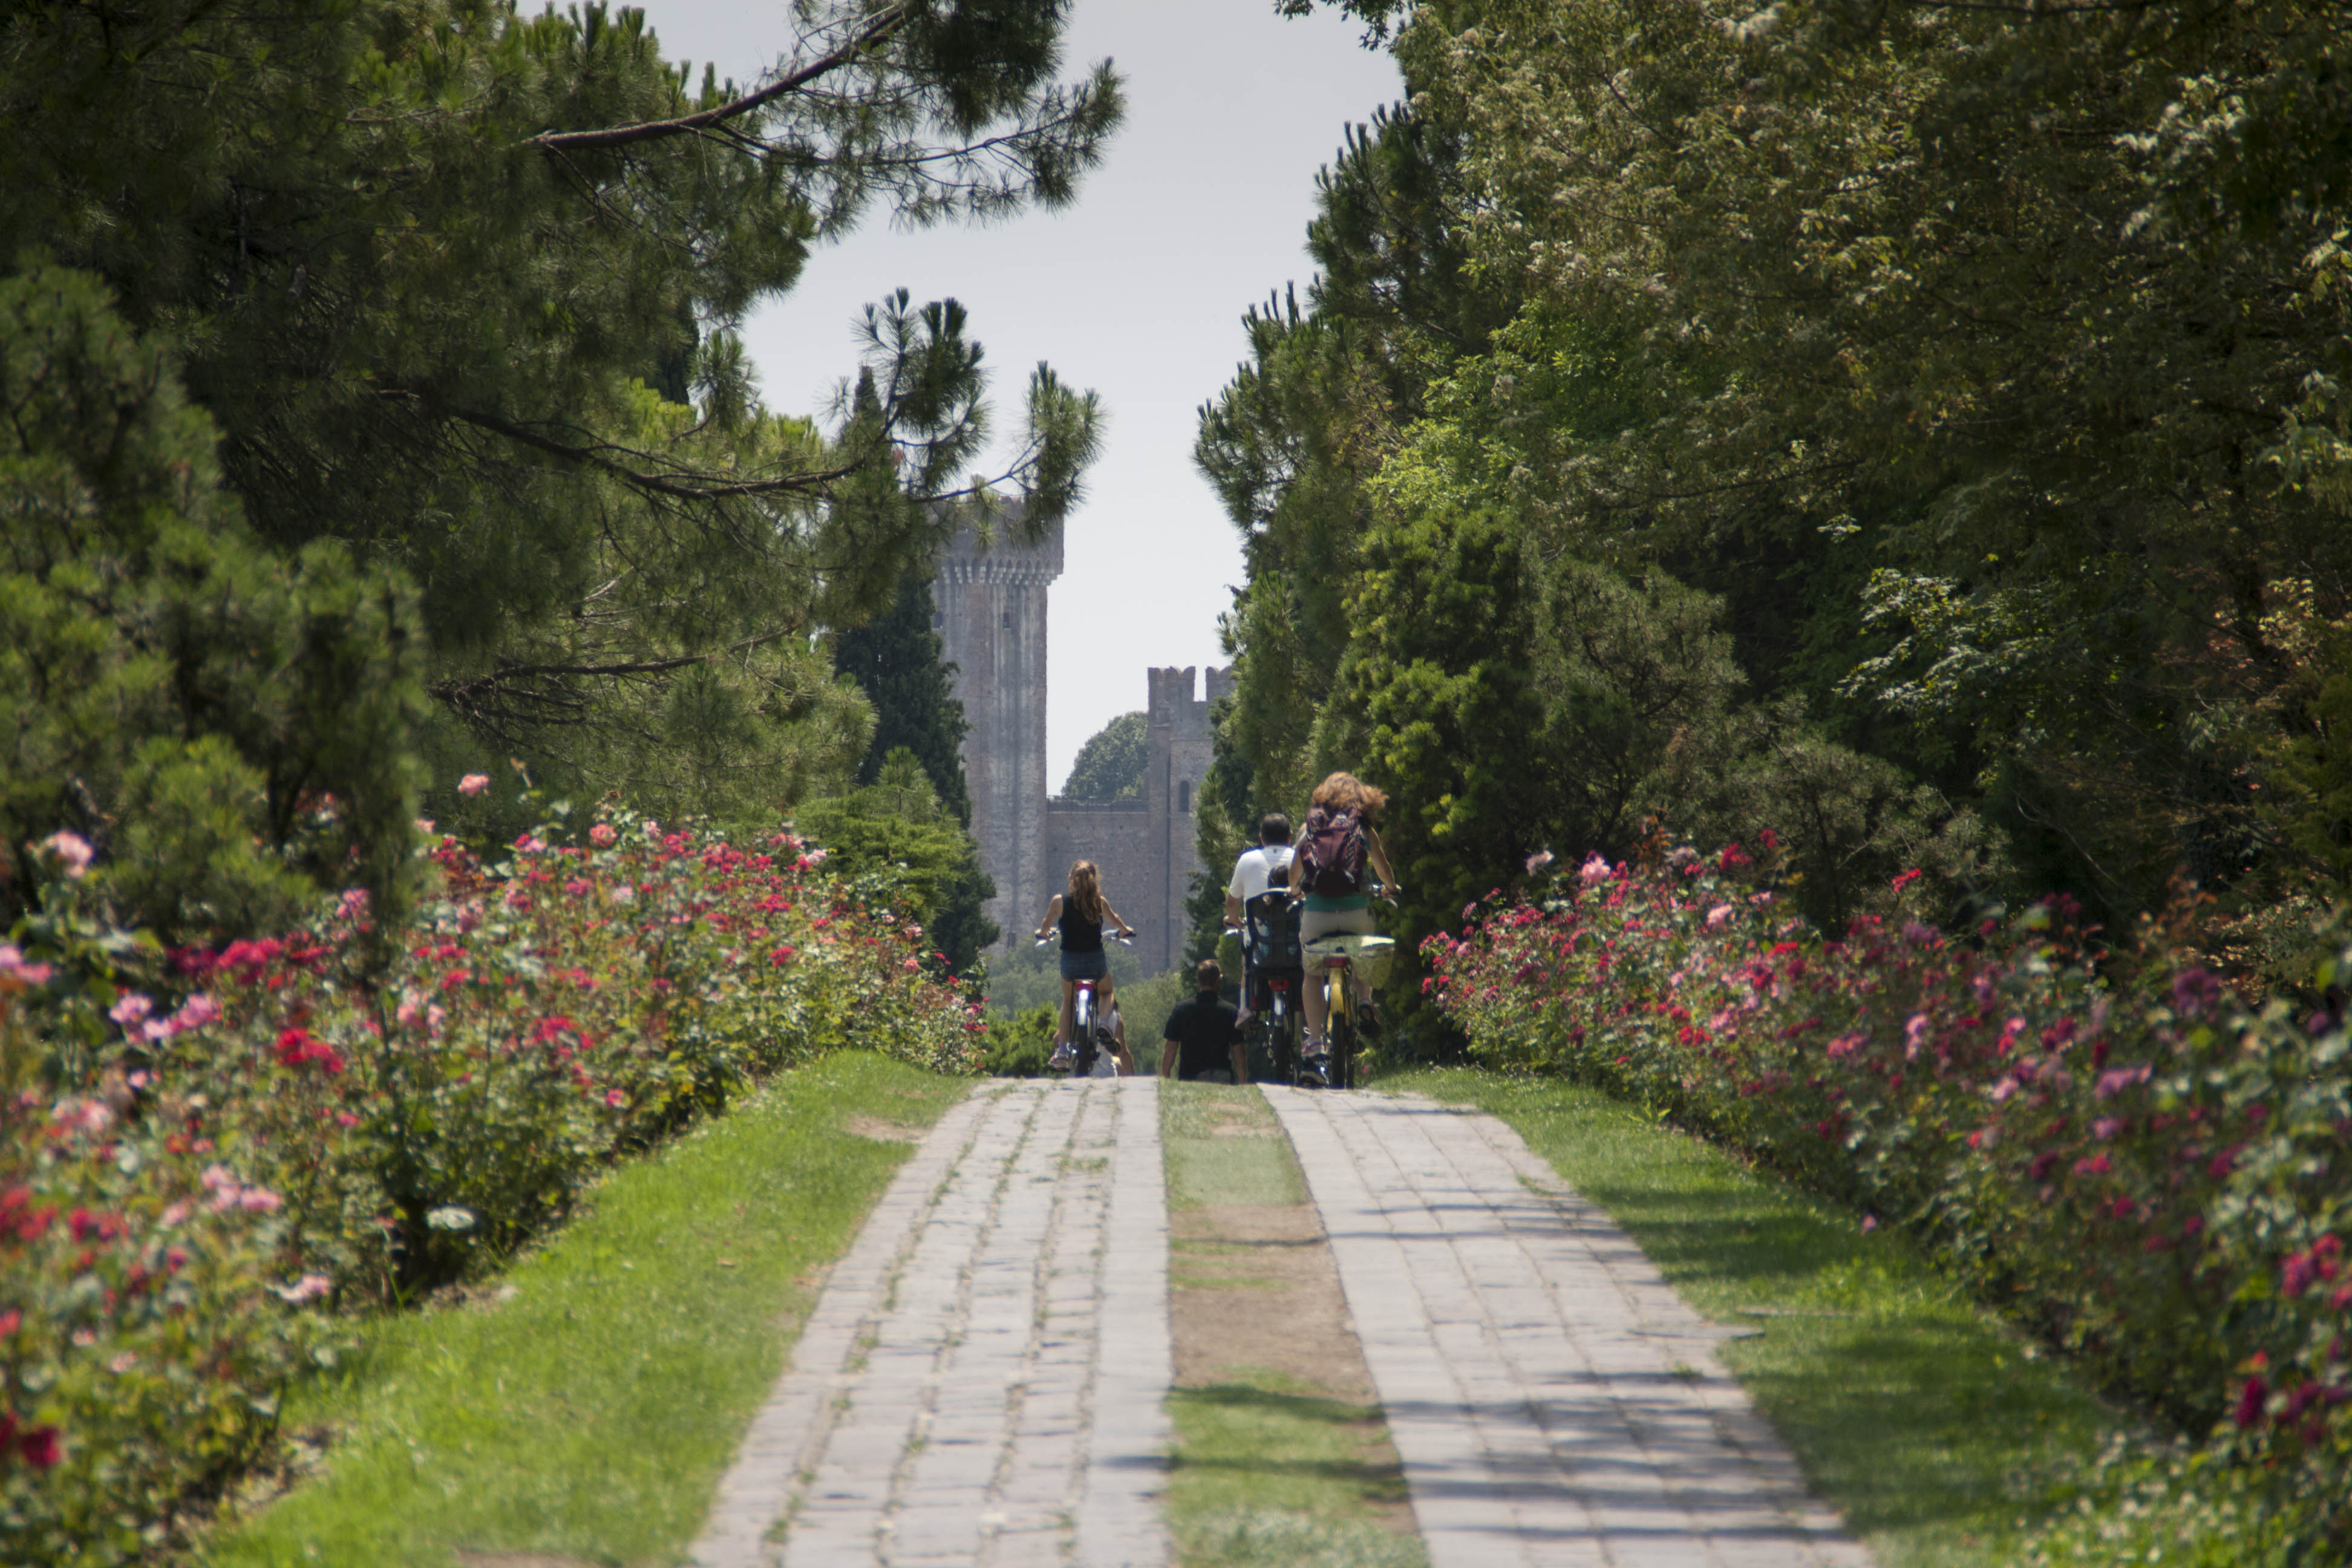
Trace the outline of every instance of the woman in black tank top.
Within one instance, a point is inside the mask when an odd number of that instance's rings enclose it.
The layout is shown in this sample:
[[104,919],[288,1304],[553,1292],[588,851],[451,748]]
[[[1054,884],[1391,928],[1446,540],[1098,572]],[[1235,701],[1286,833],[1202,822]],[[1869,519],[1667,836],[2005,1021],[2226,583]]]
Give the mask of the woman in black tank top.
[[1099,1014],[1108,1016],[1113,1002],[1102,933],[1106,923],[1115,926],[1122,937],[1131,937],[1135,932],[1108,903],[1101,889],[1098,869],[1091,860],[1079,859],[1071,868],[1066,893],[1053,896],[1034,934],[1042,942],[1050,931],[1058,931],[1061,945],[1062,1001],[1054,1044],[1056,1059],[1069,1047],[1076,981],[1082,979],[1098,979]]

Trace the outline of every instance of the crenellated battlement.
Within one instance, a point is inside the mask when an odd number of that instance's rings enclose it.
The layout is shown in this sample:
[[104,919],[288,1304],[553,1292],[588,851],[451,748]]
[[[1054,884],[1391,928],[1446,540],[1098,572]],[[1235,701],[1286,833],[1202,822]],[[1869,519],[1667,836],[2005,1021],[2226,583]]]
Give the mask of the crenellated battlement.
[[1205,731],[1212,705],[1231,689],[1230,669],[1214,667],[1206,668],[1206,696],[1195,697],[1197,670],[1192,667],[1164,667],[1147,669],[1148,721],[1154,724],[1165,722],[1181,728],[1196,727]]
[[1041,539],[1032,542],[1020,538],[1021,504],[1009,503],[990,531],[992,538],[983,545],[977,527],[967,520],[940,552],[935,566],[939,581],[950,584],[985,584],[1044,587],[1062,575],[1065,566],[1063,524],[1054,522]]

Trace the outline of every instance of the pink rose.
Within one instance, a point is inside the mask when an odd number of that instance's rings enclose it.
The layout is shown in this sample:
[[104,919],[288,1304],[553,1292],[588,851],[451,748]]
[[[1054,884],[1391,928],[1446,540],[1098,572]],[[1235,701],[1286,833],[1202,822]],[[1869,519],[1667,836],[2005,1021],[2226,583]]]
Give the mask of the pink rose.
[[599,822],[593,826],[589,836],[592,843],[600,847],[608,847],[614,843],[617,836],[614,827],[608,823]]
[[152,1009],[152,999],[142,994],[126,991],[109,1010],[109,1017],[126,1029],[130,1029],[148,1017]]
[[90,845],[79,836],[69,831],[60,830],[39,843],[38,849],[56,860],[68,879],[79,879],[85,876],[94,855]]
[[478,796],[488,789],[490,782],[487,773],[475,773],[462,775],[457,789],[461,795],[468,797]]

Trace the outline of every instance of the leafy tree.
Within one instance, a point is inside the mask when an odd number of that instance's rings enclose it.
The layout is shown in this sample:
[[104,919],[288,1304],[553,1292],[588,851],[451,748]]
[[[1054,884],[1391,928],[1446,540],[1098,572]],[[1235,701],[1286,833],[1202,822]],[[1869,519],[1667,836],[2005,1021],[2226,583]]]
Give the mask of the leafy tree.
[[929,573],[910,571],[902,579],[892,608],[864,626],[841,632],[835,642],[835,668],[856,680],[874,710],[876,730],[856,773],[859,784],[877,783],[887,756],[903,747],[915,756],[943,805],[962,826],[970,826],[970,796],[960,748],[969,728],[935,623]]
[[[1847,689],[1879,710],[1877,729],[1978,791],[2006,818],[2044,878],[2072,882],[2118,913],[2155,901],[2177,867],[2261,893],[2286,835],[2262,831],[2252,796],[2301,718],[2270,700],[2296,672],[2267,626],[2296,584],[2344,582],[2346,306],[2340,17],[2296,4],[2091,5],[2063,11],[1809,0],[1739,19],[1606,0],[1507,0],[1421,8],[1405,18],[1397,47],[1416,61],[1431,114],[1466,127],[1465,229],[1480,265],[1517,279],[1552,311],[1613,327],[1650,416],[1580,438],[1572,463],[1541,474],[1566,529],[1626,547],[1721,553],[1740,529],[1836,541],[1858,607],[1885,638]],[[2338,589],[2320,587],[2322,615],[2341,615]]]
[[1081,746],[1064,787],[1064,798],[1076,801],[1101,802],[1140,799],[1144,793],[1149,758],[1148,715],[1139,710],[1116,717]]
[[[959,521],[944,500],[994,509],[970,474],[984,428],[983,358],[959,305],[890,296],[866,315],[861,351],[829,426],[762,411],[731,323],[794,281],[808,250],[877,209],[904,223],[985,218],[1070,198],[1121,111],[1112,75],[1058,84],[1061,0],[804,0],[788,55],[756,84],[694,83],[663,59],[640,12],[593,5],[527,18],[505,0],[373,0],[327,8],[170,0],[132,12],[77,4],[8,12],[0,33],[0,228],[8,256],[37,249],[105,279],[134,330],[167,333],[182,349],[187,389],[219,426],[221,470],[262,543],[287,555],[331,540],[363,571],[396,571],[415,590],[436,765],[516,754],[550,784],[621,788],[652,808],[740,815],[831,787],[866,746],[866,724],[810,641],[887,607],[907,567]],[[1044,527],[1068,508],[1095,447],[1096,404],[1041,368],[1028,384],[1020,460],[991,483],[1023,493],[1022,527]]]
[[255,537],[221,486],[212,420],[186,400],[165,346],[126,327],[95,279],[50,268],[0,282],[0,708],[11,715],[0,775],[0,915],[21,913],[40,877],[32,842],[61,828],[78,832],[100,850],[99,879],[126,918],[181,939],[277,924],[321,890],[357,886],[383,901],[397,898],[409,858],[415,784],[408,749],[421,703],[422,649],[412,597],[391,574],[360,568],[340,544],[322,541],[281,557]]
[[954,971],[968,972],[1002,933],[982,910],[995,891],[992,880],[981,870],[976,843],[941,803],[915,754],[902,746],[887,754],[875,784],[804,805],[795,818],[798,828],[827,849],[835,868],[862,882],[870,892],[925,922],[930,941]]

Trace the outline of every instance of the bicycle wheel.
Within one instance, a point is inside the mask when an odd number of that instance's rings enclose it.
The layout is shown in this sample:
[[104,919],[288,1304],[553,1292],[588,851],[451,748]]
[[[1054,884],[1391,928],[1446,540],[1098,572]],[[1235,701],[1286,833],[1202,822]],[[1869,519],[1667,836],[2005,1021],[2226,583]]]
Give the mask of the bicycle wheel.
[[1329,1010],[1327,1024],[1330,1067],[1330,1088],[1349,1089],[1354,1087],[1357,1033],[1350,972],[1342,968],[1331,973],[1329,986]]
[[1073,997],[1071,1044],[1075,1056],[1072,1076],[1074,1080],[1083,1080],[1090,1072],[1095,1054],[1092,1011],[1093,994],[1089,988],[1082,986],[1076,989]]

